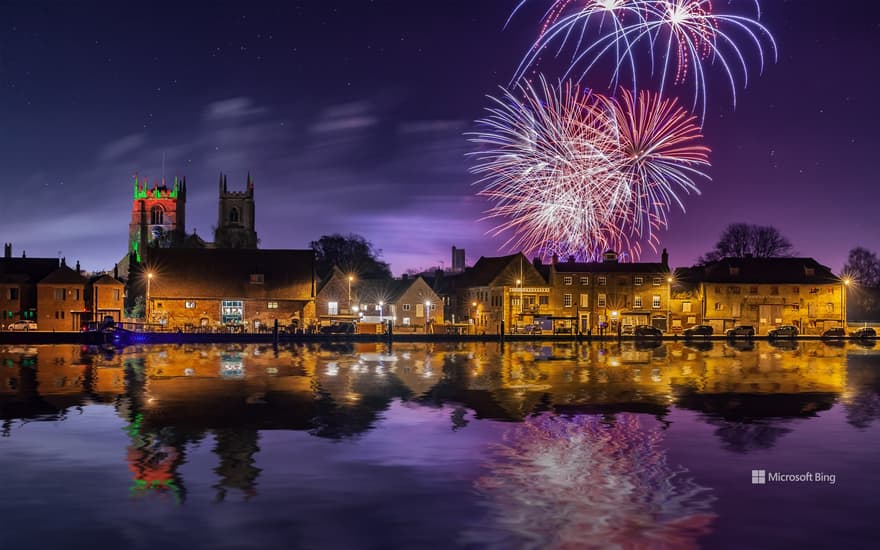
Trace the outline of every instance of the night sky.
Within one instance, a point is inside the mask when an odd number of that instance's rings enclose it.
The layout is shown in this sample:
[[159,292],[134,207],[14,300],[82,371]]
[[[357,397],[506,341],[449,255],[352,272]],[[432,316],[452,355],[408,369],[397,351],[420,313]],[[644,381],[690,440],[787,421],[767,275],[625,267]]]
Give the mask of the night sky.
[[[544,1],[538,0],[503,27],[517,0],[321,0],[274,2],[50,2],[0,1],[0,240],[14,243],[15,254],[80,260],[87,270],[109,269],[125,254],[134,174],[160,179],[164,153],[167,178],[185,174],[188,184],[187,229],[211,241],[217,214],[218,173],[227,173],[231,189],[243,189],[248,170],[256,181],[257,231],[263,248],[303,248],[323,234],[356,232],[374,242],[397,275],[410,268],[450,266],[450,246],[465,247],[470,265],[481,255],[497,255],[504,239],[486,235],[494,224],[477,221],[490,204],[475,195],[465,136],[500,85],[506,85],[537,32]],[[712,153],[711,182],[701,184],[702,196],[685,196],[686,213],[672,211],[669,230],[660,235],[674,266],[688,265],[711,248],[727,223],[741,222],[776,225],[798,250],[839,272],[851,247],[880,248],[876,165],[878,151],[877,53],[880,49],[880,2],[763,1],[761,22],[771,29],[779,47],[779,59],[740,91],[735,111],[720,74],[714,71],[704,132]],[[752,1],[733,2],[733,11],[753,16]],[[651,262],[660,256],[649,249],[641,258]],[[744,48],[757,68],[754,49]]]

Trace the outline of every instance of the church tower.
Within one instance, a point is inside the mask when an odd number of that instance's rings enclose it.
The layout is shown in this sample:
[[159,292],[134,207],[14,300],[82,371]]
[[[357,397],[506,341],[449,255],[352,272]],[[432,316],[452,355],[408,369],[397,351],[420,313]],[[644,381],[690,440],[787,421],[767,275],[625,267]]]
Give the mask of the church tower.
[[215,232],[214,247],[222,248],[256,249],[258,241],[255,225],[254,183],[249,173],[245,191],[228,191],[226,176],[221,174],[219,189],[219,210],[217,227]]
[[134,182],[134,194],[129,232],[129,243],[130,261],[139,263],[146,260],[146,251],[149,246],[170,247],[180,243],[186,236],[185,223],[186,179],[179,180],[175,177],[173,186],[168,188],[163,177],[161,184],[155,182],[153,187],[148,189],[149,183],[147,177],[140,181],[136,174]]

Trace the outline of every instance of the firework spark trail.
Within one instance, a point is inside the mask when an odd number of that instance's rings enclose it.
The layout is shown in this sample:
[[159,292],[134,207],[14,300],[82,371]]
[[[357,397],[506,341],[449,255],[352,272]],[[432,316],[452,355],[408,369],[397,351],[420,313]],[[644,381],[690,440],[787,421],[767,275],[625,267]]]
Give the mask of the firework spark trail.
[[673,203],[684,209],[677,192],[698,192],[694,178],[709,178],[701,169],[708,166],[709,149],[699,144],[702,135],[694,117],[672,101],[644,91],[637,97],[623,90],[621,100],[584,92],[570,81],[552,88],[543,77],[539,88],[525,82],[495,99],[478,132],[470,134],[470,140],[481,147],[471,154],[477,160],[471,172],[479,176],[480,194],[494,202],[485,219],[503,220],[492,231],[496,235],[510,232],[504,247],[550,257],[555,255],[594,260],[610,249],[636,259],[640,256],[643,242],[656,250],[657,231],[667,225],[667,212]]
[[[737,73],[741,70],[743,88],[748,84],[749,67],[742,49],[738,45],[737,38],[743,37],[756,48],[762,73],[768,44],[775,60],[777,56],[776,44],[768,29],[756,20],[745,16],[713,12],[712,0],[588,0],[581,2],[556,0],[545,16],[538,37],[515,71],[514,82],[524,78],[527,72],[539,63],[540,56],[553,44],[559,42],[558,54],[569,44],[572,34],[577,33],[581,38],[573,46],[572,60],[563,79],[579,73],[582,80],[603,57],[612,56],[613,68],[609,88],[617,87],[623,68],[629,70],[633,91],[639,90],[636,82],[637,66],[636,59],[646,55],[650,62],[652,77],[659,76],[659,91],[663,93],[670,79],[673,85],[692,83],[694,109],[700,106],[704,119],[708,93],[705,61],[720,65],[729,83],[734,106],[736,105]],[[594,32],[596,37],[591,42],[583,38]],[[754,1],[756,13],[760,18],[760,6]],[[525,0],[513,11],[518,11]],[[609,19],[613,25],[605,24]]]

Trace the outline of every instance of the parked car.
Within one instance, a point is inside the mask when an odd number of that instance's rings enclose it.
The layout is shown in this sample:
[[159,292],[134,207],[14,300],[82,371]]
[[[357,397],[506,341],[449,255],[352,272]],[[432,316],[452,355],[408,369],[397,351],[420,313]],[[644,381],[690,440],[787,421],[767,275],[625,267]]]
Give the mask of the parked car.
[[37,323],[33,321],[25,320],[20,320],[9,324],[7,327],[7,330],[14,331],[37,331]]
[[877,334],[875,329],[871,327],[863,327],[851,333],[851,337],[855,338],[864,339],[871,339],[876,338]]
[[334,322],[334,323],[320,328],[320,332],[323,334],[353,334],[355,331],[355,326],[353,322]]
[[827,338],[825,339],[836,338],[842,338],[846,336],[845,330],[841,327],[831,328],[826,330],[821,334],[821,338]]
[[635,337],[652,338],[658,338],[662,337],[662,332],[658,328],[648,325],[636,325],[633,329],[633,334]]
[[768,338],[792,338],[797,337],[799,332],[797,327],[790,325],[782,325],[774,329],[771,329],[768,333]]
[[709,325],[695,325],[683,331],[684,338],[688,338],[698,336],[713,336],[713,327]]
[[749,325],[739,325],[725,331],[728,338],[752,338],[755,334],[755,330],[753,326]]
[[634,332],[635,328],[635,325],[631,325],[627,324],[629,325],[623,325],[621,328],[621,335],[624,336],[632,336],[636,333]]

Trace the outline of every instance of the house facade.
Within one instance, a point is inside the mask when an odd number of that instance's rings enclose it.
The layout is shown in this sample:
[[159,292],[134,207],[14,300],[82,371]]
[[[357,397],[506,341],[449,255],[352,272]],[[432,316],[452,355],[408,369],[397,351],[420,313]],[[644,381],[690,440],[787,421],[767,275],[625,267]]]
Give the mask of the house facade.
[[88,280],[79,273],[79,265],[75,271],[64,264],[63,259],[61,266],[37,283],[37,322],[39,330],[58,331],[80,331],[83,322],[89,318],[90,313],[86,306],[86,288]]
[[260,331],[268,329],[277,321],[279,325],[301,327],[315,318],[314,252],[310,250],[205,249],[151,248],[151,263],[143,269],[153,275],[149,280],[146,303],[148,322],[157,323],[169,329],[238,330]]
[[797,326],[801,334],[819,334],[827,328],[843,326],[845,319],[845,286],[843,281],[832,273],[830,269],[811,258],[727,258],[703,267],[699,273],[701,293],[703,297],[702,314],[704,323],[712,325],[716,334],[740,324],[753,325],[757,333],[763,335],[775,327],[788,324]]
[[668,265],[668,257],[664,249],[661,263],[635,262],[618,262],[617,254],[612,251],[606,252],[602,262],[575,262],[572,257],[562,263],[556,259],[542,270],[546,272],[550,292],[548,312],[552,321],[554,332],[591,333],[614,333],[629,326],[651,325],[667,332],[670,309],[670,291],[671,275]]

